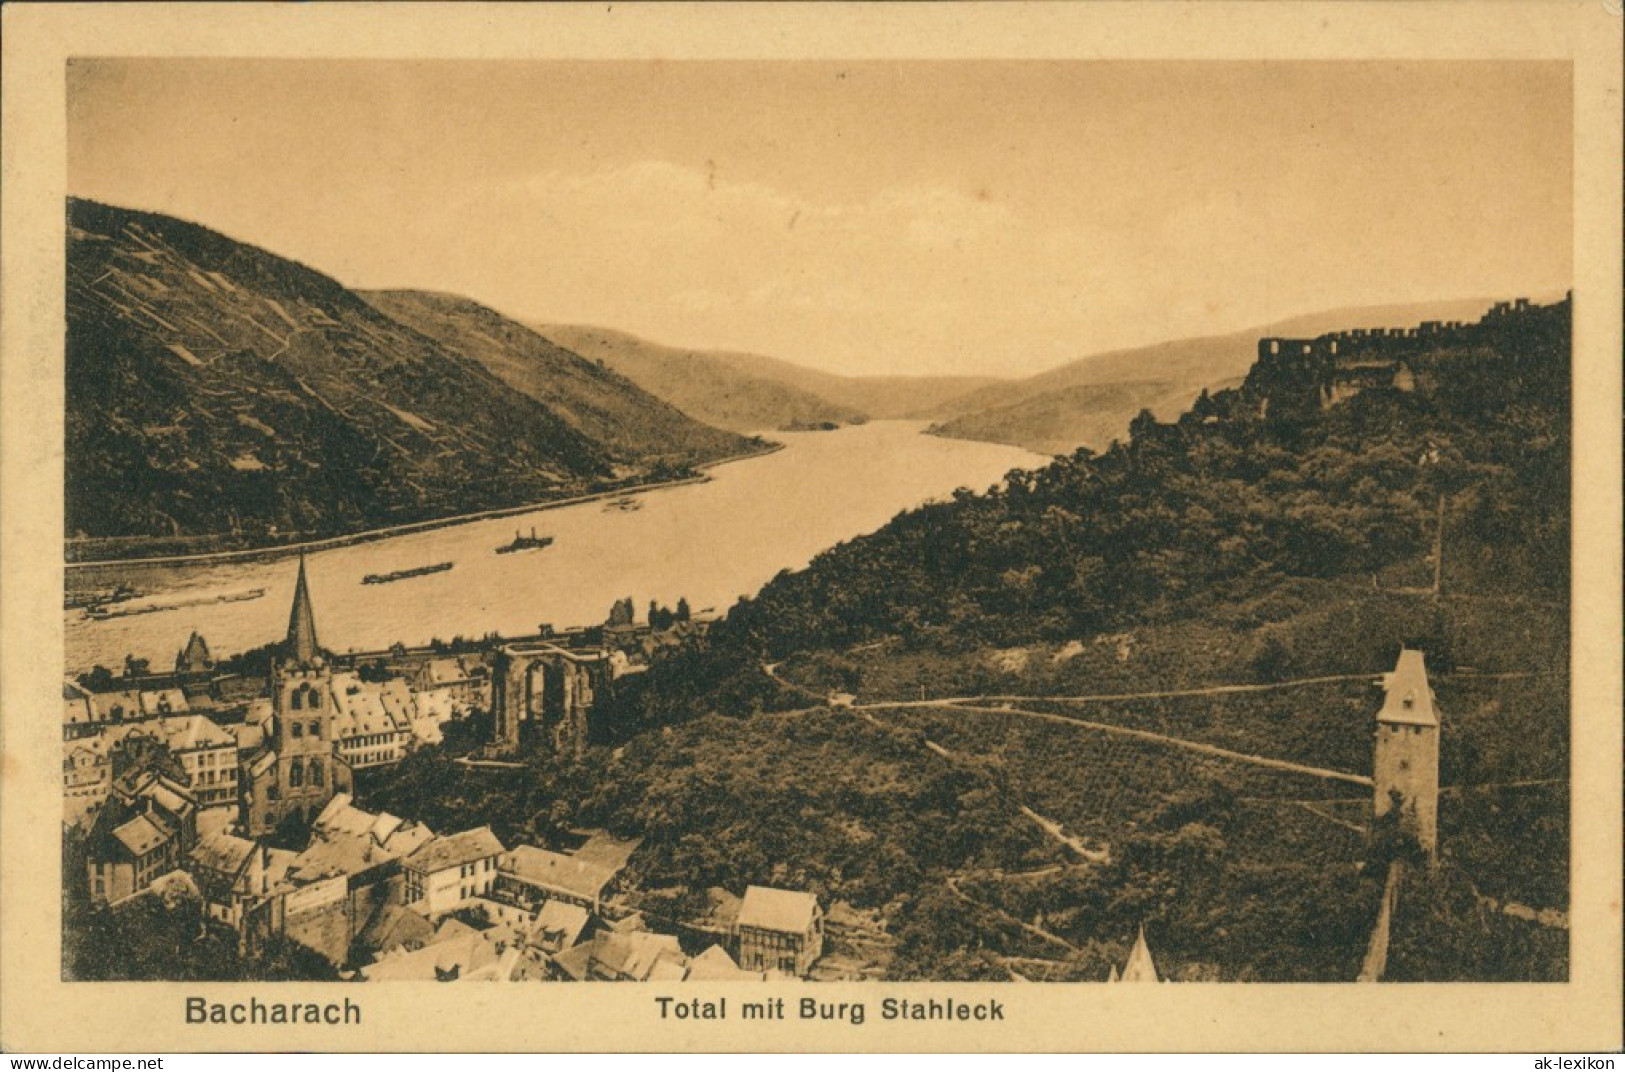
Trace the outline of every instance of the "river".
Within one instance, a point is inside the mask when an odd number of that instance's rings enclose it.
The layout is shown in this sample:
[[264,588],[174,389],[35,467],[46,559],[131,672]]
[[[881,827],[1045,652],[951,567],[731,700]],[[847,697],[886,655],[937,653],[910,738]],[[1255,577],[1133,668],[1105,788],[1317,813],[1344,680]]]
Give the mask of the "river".
[[[981,491],[1012,469],[1039,467],[1049,459],[1014,447],[926,435],[918,422],[883,421],[826,432],[769,432],[785,449],[716,467],[707,482],[638,492],[636,510],[617,510],[592,502],[435,529],[311,553],[306,565],[322,645],[337,652],[383,649],[398,640],[412,646],[440,638],[533,634],[542,622],[561,628],[601,623],[615,599],[631,596],[641,619],[651,598],[671,606],[685,596],[694,610],[724,613],[740,596],[753,594],[781,570],[803,568],[819,551],[877,529],[899,512],[966,487]],[[66,611],[66,663],[71,674],[99,664],[118,670],[127,654],[151,660],[154,670],[168,668],[194,628],[203,635],[217,658],[277,640],[285,631],[296,571],[292,557],[267,562],[135,567],[97,573],[132,584],[147,602],[182,602],[265,589],[263,597],[238,602],[208,602],[152,613],[93,620],[80,610]],[[361,584],[363,576],[449,561],[453,569],[385,584]],[[498,555],[495,549],[532,528],[556,541],[543,550]]]

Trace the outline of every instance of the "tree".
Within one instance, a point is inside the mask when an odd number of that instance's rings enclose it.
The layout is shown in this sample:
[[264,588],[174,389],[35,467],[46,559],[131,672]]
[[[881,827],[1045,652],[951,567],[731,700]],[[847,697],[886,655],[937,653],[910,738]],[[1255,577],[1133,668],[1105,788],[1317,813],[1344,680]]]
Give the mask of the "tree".
[[1251,669],[1256,679],[1262,682],[1271,683],[1287,680],[1291,673],[1295,662],[1292,650],[1279,636],[1272,634],[1265,637],[1258,646],[1250,660]]
[[112,691],[115,686],[115,679],[113,673],[104,665],[96,664],[91,671],[80,675],[79,682],[89,690],[93,692],[101,692]]

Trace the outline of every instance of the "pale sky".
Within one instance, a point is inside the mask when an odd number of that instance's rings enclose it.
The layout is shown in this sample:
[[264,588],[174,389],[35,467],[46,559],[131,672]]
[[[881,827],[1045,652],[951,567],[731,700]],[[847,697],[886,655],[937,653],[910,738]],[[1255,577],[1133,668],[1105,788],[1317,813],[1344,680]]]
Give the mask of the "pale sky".
[[69,64],[69,192],[184,217],[307,264],[357,288],[411,287],[463,293],[520,319],[606,325],[674,345],[750,350],[837,372],[1024,375],[1102,350],[1230,330],[1336,306],[1557,292],[1572,285],[1570,68],[1554,63],[863,62],[370,61],[80,60]]

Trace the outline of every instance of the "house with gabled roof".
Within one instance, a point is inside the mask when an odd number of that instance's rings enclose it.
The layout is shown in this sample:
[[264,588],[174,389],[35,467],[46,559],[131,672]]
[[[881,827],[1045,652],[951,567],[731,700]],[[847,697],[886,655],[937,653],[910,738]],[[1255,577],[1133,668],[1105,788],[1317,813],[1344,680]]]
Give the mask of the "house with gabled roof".
[[542,905],[525,937],[526,944],[548,955],[555,955],[574,946],[579,942],[589,923],[590,917],[586,909],[578,905],[556,900],[549,900]]
[[156,730],[176,758],[187,777],[188,787],[203,807],[235,805],[238,798],[237,742],[234,736],[203,715],[187,714],[160,718],[145,725]]
[[468,905],[490,892],[497,875],[497,863],[506,850],[488,826],[429,840],[403,860],[401,866],[404,883],[403,899],[405,904],[432,918]]
[[568,949],[552,958],[554,978],[572,981],[682,981],[687,975],[687,961],[675,936],[635,929],[603,931],[592,940]]
[[63,821],[71,827],[85,824],[111,793],[111,758],[95,739],[64,741],[63,782],[65,808]]
[[270,850],[259,843],[222,831],[201,835],[184,863],[193,876],[210,917],[240,930],[243,926],[248,912],[269,894],[271,886]]
[[403,759],[413,742],[412,723],[414,700],[404,681],[395,677],[381,682],[364,681],[354,672],[333,673],[331,686],[335,711],[333,734],[335,752],[354,770],[388,765]]
[[334,796],[312,822],[310,839],[289,867],[285,882],[298,885],[343,875],[354,885],[368,884],[388,877],[396,871],[398,863],[434,839],[433,831],[421,824],[409,822],[385,812],[373,814],[355,806],[349,794],[341,793]]
[[89,692],[87,696],[92,722],[99,724],[116,724],[128,721],[138,721],[144,718],[140,690],[120,690],[107,692]]
[[361,970],[360,976],[364,981],[381,982],[409,981],[428,982],[507,981],[514,978],[527,953],[511,929],[498,927],[480,930],[450,918],[442,923],[428,942],[415,949],[399,948],[381,955]]
[[816,897],[811,893],[758,886],[747,887],[735,924],[739,966],[743,969],[804,977],[823,952],[824,916]]
[[183,714],[189,712],[189,704],[183,691],[176,688],[141,690],[139,697],[142,717],[151,719]]
[[415,692],[411,698],[409,727],[412,737],[411,746],[433,745],[443,742],[443,727],[448,721],[461,716],[465,708],[445,694],[437,692]]
[[384,813],[373,814],[355,806],[347,793],[333,796],[311,822],[311,833],[305,848],[279,865],[274,857],[268,871],[273,873],[265,912],[254,923],[260,934],[283,934],[312,948],[337,965],[347,958],[351,944],[382,904],[399,897],[400,861],[435,837],[428,827]]
[[697,956],[690,959],[686,981],[693,982],[729,982],[744,981],[759,982],[765,980],[765,973],[758,971],[746,971],[740,967],[721,945],[712,945]]
[[377,956],[403,949],[409,951],[421,948],[434,939],[435,929],[423,915],[403,905],[386,901],[377,908],[357,937],[357,943]]
[[474,707],[488,707],[490,696],[490,678],[488,668],[480,657],[474,655],[432,656],[419,666],[413,678],[413,690],[420,695],[432,695],[464,711]]
[[115,780],[108,801],[98,810],[86,842],[86,866],[91,900],[96,903],[116,903],[145,889],[156,878],[176,868],[196,842],[196,802],[182,785],[157,770],[135,770]]
[[91,693],[72,680],[66,680],[63,689],[64,712],[63,717],[63,740],[72,740],[97,734],[100,727],[96,712],[91,702]]
[[520,904],[535,906],[547,900],[558,900],[577,905],[597,915],[601,910],[604,898],[620,869],[609,864],[529,845],[521,845],[504,855],[498,862],[495,885],[496,895]]

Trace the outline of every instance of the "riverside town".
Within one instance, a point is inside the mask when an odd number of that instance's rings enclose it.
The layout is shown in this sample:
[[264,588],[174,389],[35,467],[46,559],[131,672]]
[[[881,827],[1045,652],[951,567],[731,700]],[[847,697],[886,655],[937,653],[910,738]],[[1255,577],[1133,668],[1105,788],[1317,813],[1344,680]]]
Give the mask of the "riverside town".
[[[63,981],[184,982],[188,1023],[356,1023],[373,985],[487,985],[571,1004],[578,984],[645,983],[613,995],[673,1039],[675,1021],[997,1024],[1091,986],[1570,981],[1572,817],[1573,360],[1574,282],[1571,78],[1560,63],[898,62],[226,61],[89,57],[68,64],[63,564],[62,647],[27,718],[60,721],[61,813],[29,815],[60,835]],[[1077,1000],[1073,1044],[1122,1003]],[[272,984],[322,983],[318,1005],[280,998]]]

